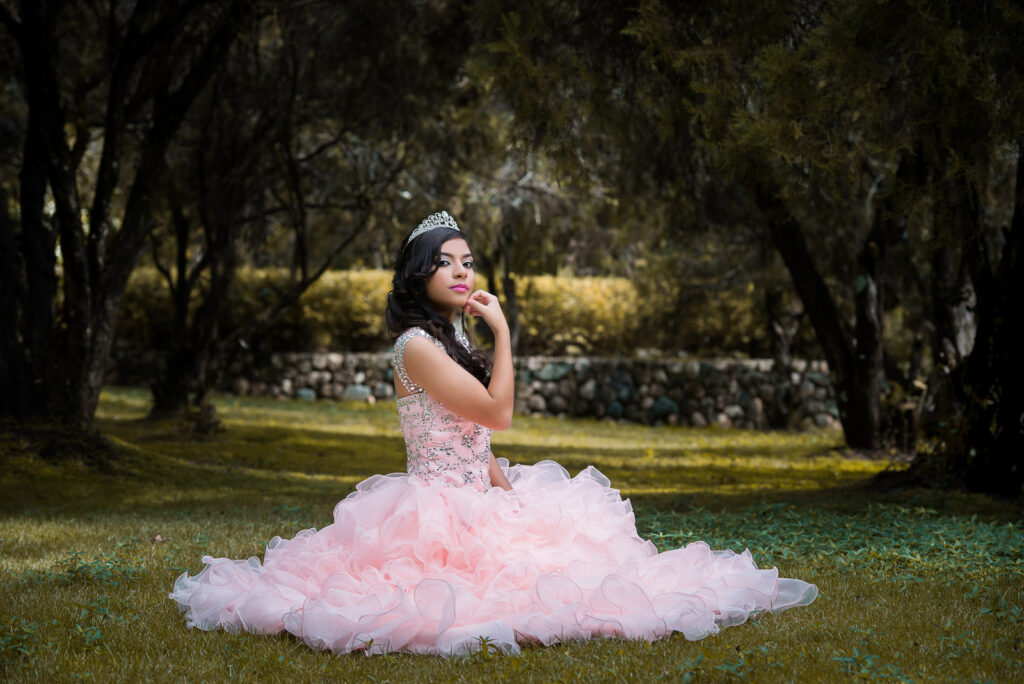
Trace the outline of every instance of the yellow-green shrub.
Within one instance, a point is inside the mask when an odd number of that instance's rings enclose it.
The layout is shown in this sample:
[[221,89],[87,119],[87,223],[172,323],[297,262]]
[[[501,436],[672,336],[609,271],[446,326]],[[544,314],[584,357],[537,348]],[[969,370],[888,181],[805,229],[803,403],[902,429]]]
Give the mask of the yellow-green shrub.
[[630,353],[639,323],[639,295],[632,282],[624,278],[600,277],[559,277],[545,276],[520,277],[518,285],[521,329],[520,336],[520,348],[523,352],[546,354],[599,354]]
[[[326,348],[345,350],[377,350],[389,344],[383,316],[386,295],[390,287],[391,273],[377,270],[328,271],[305,292],[296,305],[289,308],[273,323],[254,334],[248,344],[264,349],[298,351]],[[118,335],[119,343],[136,348],[160,348],[173,332],[171,301],[165,281],[154,268],[139,268],[133,273],[123,299]],[[241,269],[229,291],[227,304],[218,322],[222,332],[234,330],[280,299],[289,287],[288,270],[276,269]]]
[[722,288],[692,279],[687,282],[667,282],[648,287],[643,300],[644,324],[640,336],[644,346],[659,348],[671,351],[684,350],[688,353],[701,356],[717,356],[733,352],[764,354],[769,352],[765,331],[767,324],[759,293],[751,283]]
[[[687,298],[666,284],[656,296],[642,296],[631,279],[607,277],[560,277],[543,275],[516,277],[520,324],[520,352],[526,354],[560,354],[629,355],[638,347],[714,355],[748,347],[752,335],[761,335],[753,307],[754,297],[748,292],[691,293]],[[328,271],[303,296],[274,323],[246,340],[254,348],[278,351],[305,351],[317,349],[368,351],[384,349],[390,344],[383,316],[392,273],[381,270]],[[118,343],[137,349],[162,348],[173,333],[171,301],[163,277],[152,268],[140,268],[133,274],[123,300]],[[222,332],[233,330],[277,300],[288,287],[288,272],[284,269],[242,269],[230,289],[226,308],[219,320]]]
[[387,344],[389,338],[383,315],[386,303],[386,297],[391,287],[391,272],[374,270],[334,271],[324,274],[301,299],[299,318],[312,332],[314,346],[359,349],[375,349]]

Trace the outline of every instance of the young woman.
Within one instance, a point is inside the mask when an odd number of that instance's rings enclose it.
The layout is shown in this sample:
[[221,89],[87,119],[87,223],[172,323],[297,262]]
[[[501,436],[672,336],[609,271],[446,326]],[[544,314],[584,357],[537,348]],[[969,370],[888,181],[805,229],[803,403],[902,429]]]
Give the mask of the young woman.
[[[755,567],[749,552],[713,551],[702,541],[662,553],[637,535],[632,508],[593,466],[572,477],[554,461],[510,467],[490,453],[491,430],[508,428],[512,416],[514,379],[508,327],[496,298],[476,288],[471,250],[453,218],[443,211],[424,220],[402,245],[387,306],[387,322],[397,339],[393,354],[398,414],[407,445],[408,473],[371,476],[334,508],[334,523],[320,530],[305,530],[289,541],[275,536],[268,544],[264,561],[203,557],[206,567],[197,577],[179,576],[171,596],[186,614],[188,626],[270,633],[286,630],[316,648],[377,653],[397,650],[448,655],[477,650],[484,644],[514,653],[525,643],[542,644],[607,636],[653,639],[677,632],[697,640],[755,614],[809,604],[818,595],[816,586]],[[482,319],[495,335],[494,364],[471,346],[460,324],[465,314]]]

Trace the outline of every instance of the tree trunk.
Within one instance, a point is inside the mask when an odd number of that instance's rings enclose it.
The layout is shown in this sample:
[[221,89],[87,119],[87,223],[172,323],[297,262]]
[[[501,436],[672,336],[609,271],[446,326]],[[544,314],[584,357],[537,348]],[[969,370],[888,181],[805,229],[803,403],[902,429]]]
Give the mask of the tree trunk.
[[[117,232],[109,232],[105,220],[118,175],[110,170],[120,164],[118,145],[106,149],[92,211],[94,223],[88,236],[83,227],[77,175],[78,153],[67,144],[65,109],[57,69],[58,37],[60,13],[56,3],[22,2],[20,23],[8,15],[5,24],[17,39],[22,65],[22,87],[29,112],[21,171],[21,230],[13,230],[6,215],[0,229],[4,254],[0,261],[0,321],[7,323],[0,332],[4,358],[0,365],[0,381],[17,388],[0,398],[0,416],[58,421],[76,430],[92,423],[113,338],[123,291],[148,232],[150,206],[162,173],[165,153],[190,106],[235,38],[241,19],[252,9],[236,0],[219,12],[205,43],[197,46],[195,61],[180,80],[163,84],[176,89],[161,91],[129,69],[109,74],[111,92],[130,82],[136,90],[125,94],[124,100],[138,95],[154,105],[149,127],[141,127],[140,154]],[[147,35],[165,34],[209,8],[199,7],[166,13]],[[138,50],[137,59],[150,58],[162,42],[132,44],[137,35],[118,35],[110,40],[125,39],[124,52]],[[117,141],[127,123],[123,116],[105,116],[104,141]],[[44,220],[43,201],[48,184],[55,208],[54,231]],[[144,3],[131,14],[128,31],[137,29],[154,5]],[[56,248],[59,237],[62,298],[58,299]]]
[[6,193],[0,195],[0,308],[0,387],[6,388],[0,395],[0,415],[24,419],[45,414],[47,407],[46,389],[50,380],[50,350],[57,282],[54,272],[55,259],[54,254],[55,234],[44,221],[43,207],[46,188],[45,156],[40,133],[38,117],[30,113],[26,133],[20,179],[20,230],[15,231],[8,209]]
[[31,375],[28,371],[28,360],[19,341],[21,303],[25,297],[27,288],[16,239],[10,220],[7,193],[0,185],[0,387],[10,388],[0,395],[0,413],[11,414],[16,406],[25,402],[32,389]]
[[977,297],[977,331],[970,357],[953,373],[954,386],[962,407],[963,441],[951,440],[947,443],[947,457],[955,467],[963,469],[963,482],[971,490],[1013,497],[1019,495],[1024,484],[1024,363],[1020,354],[1024,348],[1024,329],[1020,324],[1021,297],[1024,291],[1024,147],[1022,143],[1018,153],[1014,209],[1010,230],[1006,234],[999,265],[992,270],[977,226],[964,226],[964,246]]
[[[41,397],[18,410],[27,417],[52,416],[70,425],[81,426],[87,422],[84,412],[87,398],[80,387],[89,367],[89,342],[92,320],[90,272],[85,254],[80,205],[72,155],[65,138],[65,119],[58,79],[51,51],[54,42],[49,21],[54,10],[43,3],[23,3],[19,42],[23,70],[25,98],[30,112],[21,179],[29,182],[28,196],[23,192],[23,210],[29,213],[23,219],[22,234],[27,238],[23,244],[29,278],[42,286],[40,294],[48,296],[48,302],[34,296],[30,304],[42,308],[29,314],[28,337],[20,339],[26,354],[32,358],[33,384]],[[63,299],[58,320],[53,317],[56,292],[55,259],[52,255],[53,239],[60,236]],[[42,195],[48,182],[54,204],[56,232],[44,227]],[[28,252],[47,247],[52,251],[47,255]],[[34,342],[41,342],[41,347],[29,346]]]
[[509,324],[511,348],[514,357],[518,352],[521,327],[519,316],[519,311],[515,280],[512,271],[510,248],[507,233],[503,230],[500,237],[501,245],[501,253],[503,265],[501,282],[505,303],[505,313]]
[[[930,272],[925,294],[928,302],[929,337],[933,366],[921,404],[919,421],[921,432],[947,442],[951,438],[957,442],[962,435],[953,434],[960,430],[964,407],[954,386],[956,369],[961,368],[971,353],[977,331],[976,298],[959,239],[958,223],[971,223],[977,212],[962,208],[966,201],[956,199],[964,190],[951,183],[943,198],[935,203],[933,227],[938,242],[929,260]],[[962,479],[962,471],[957,479]]]
[[791,381],[792,365],[792,341],[797,329],[795,317],[783,310],[782,292],[779,288],[768,286],[764,293],[764,303],[768,321],[767,330],[773,362],[772,368],[773,388],[772,398],[765,410],[767,427],[774,429],[795,428],[792,410],[796,402],[797,389]]
[[851,391],[854,379],[852,346],[828,287],[814,263],[800,226],[782,205],[770,188],[758,185],[756,192],[757,203],[767,221],[771,237],[784,262],[813,327],[828,364],[846,444],[854,448],[875,449],[877,444],[877,437],[866,430],[869,424],[864,419],[870,415],[870,410],[852,406],[852,402],[866,397],[863,391]]
[[884,269],[886,231],[884,226],[879,224],[875,224],[861,248],[858,258],[858,272],[855,284],[855,302],[856,316],[854,350],[852,361],[852,371],[848,389],[850,399],[848,407],[849,429],[857,432],[864,438],[860,441],[864,448],[875,450],[881,448],[881,420],[880,399],[884,374],[884,361],[882,335],[883,329],[883,315],[881,279]]
[[[474,267],[477,273],[485,278],[489,290],[499,298],[499,302],[503,301],[500,292],[500,284],[497,278],[495,264],[497,260],[481,244],[474,250]],[[476,339],[480,339],[489,329],[481,319],[472,317],[464,317],[464,323],[473,326],[473,334]],[[477,287],[484,288],[478,280]]]
[[768,220],[769,232],[789,272],[828,363],[846,444],[854,448],[877,450],[881,445],[880,387],[884,375],[882,335],[882,314],[880,277],[882,273],[887,227],[876,214],[872,228],[858,253],[856,291],[856,327],[853,336],[844,325],[833,298],[814,262],[801,228],[770,189],[760,185],[756,189],[757,204]]
[[197,271],[189,272],[188,254],[191,226],[176,198],[173,198],[171,211],[174,236],[175,256],[173,272],[160,264],[158,247],[155,243],[151,254],[156,268],[164,277],[169,290],[172,315],[172,327],[169,337],[169,346],[162,366],[154,369],[154,379],[150,386],[153,403],[150,412],[150,418],[161,418],[183,412],[188,402],[188,389],[193,361],[186,348],[189,304]]
[[150,385],[152,405],[149,415],[149,419],[159,419],[182,414],[189,404],[189,380],[192,376],[193,358],[181,344],[177,344],[166,356],[163,366],[155,371],[153,381]]
[[[175,239],[175,262],[173,274],[158,263],[154,250],[154,260],[166,280],[171,297],[173,324],[163,367],[157,370],[151,388],[153,402],[150,418],[161,418],[184,413],[191,403],[199,405],[208,394],[205,373],[211,348],[216,345],[219,319],[227,302],[227,291],[234,278],[237,258],[235,240],[237,227],[234,218],[242,212],[230,199],[236,195],[228,182],[218,186],[225,203],[216,205],[228,211],[201,212],[208,222],[228,215],[225,225],[203,225],[204,241],[202,259],[190,269],[187,261],[193,226],[177,202],[172,209],[172,221]],[[209,282],[201,302],[190,319],[189,310],[195,285],[203,271],[209,272]],[[190,402],[190,395],[196,392],[195,402]]]

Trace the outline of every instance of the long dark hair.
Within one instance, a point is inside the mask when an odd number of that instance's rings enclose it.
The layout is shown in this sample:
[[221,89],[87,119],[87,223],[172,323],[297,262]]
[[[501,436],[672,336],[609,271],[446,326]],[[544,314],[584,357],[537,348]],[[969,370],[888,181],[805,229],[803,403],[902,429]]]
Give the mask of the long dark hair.
[[[489,382],[491,366],[490,360],[471,343],[469,350],[456,339],[454,325],[434,309],[426,293],[426,283],[439,267],[441,246],[449,240],[459,238],[466,239],[465,233],[448,227],[438,227],[421,234],[411,241],[406,239],[400,247],[396,255],[392,289],[388,294],[385,315],[388,328],[394,339],[409,328],[419,327],[440,341],[444,346],[449,356],[486,386]],[[463,327],[468,340],[472,340],[468,328]]]

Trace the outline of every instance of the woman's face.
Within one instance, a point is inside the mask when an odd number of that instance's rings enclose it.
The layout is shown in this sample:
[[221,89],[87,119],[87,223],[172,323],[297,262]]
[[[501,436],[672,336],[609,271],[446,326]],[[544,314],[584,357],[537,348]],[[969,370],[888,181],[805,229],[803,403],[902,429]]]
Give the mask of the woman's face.
[[475,275],[472,255],[466,241],[461,238],[454,238],[442,243],[437,269],[426,282],[426,293],[434,309],[453,320],[455,311],[464,306],[475,287]]

